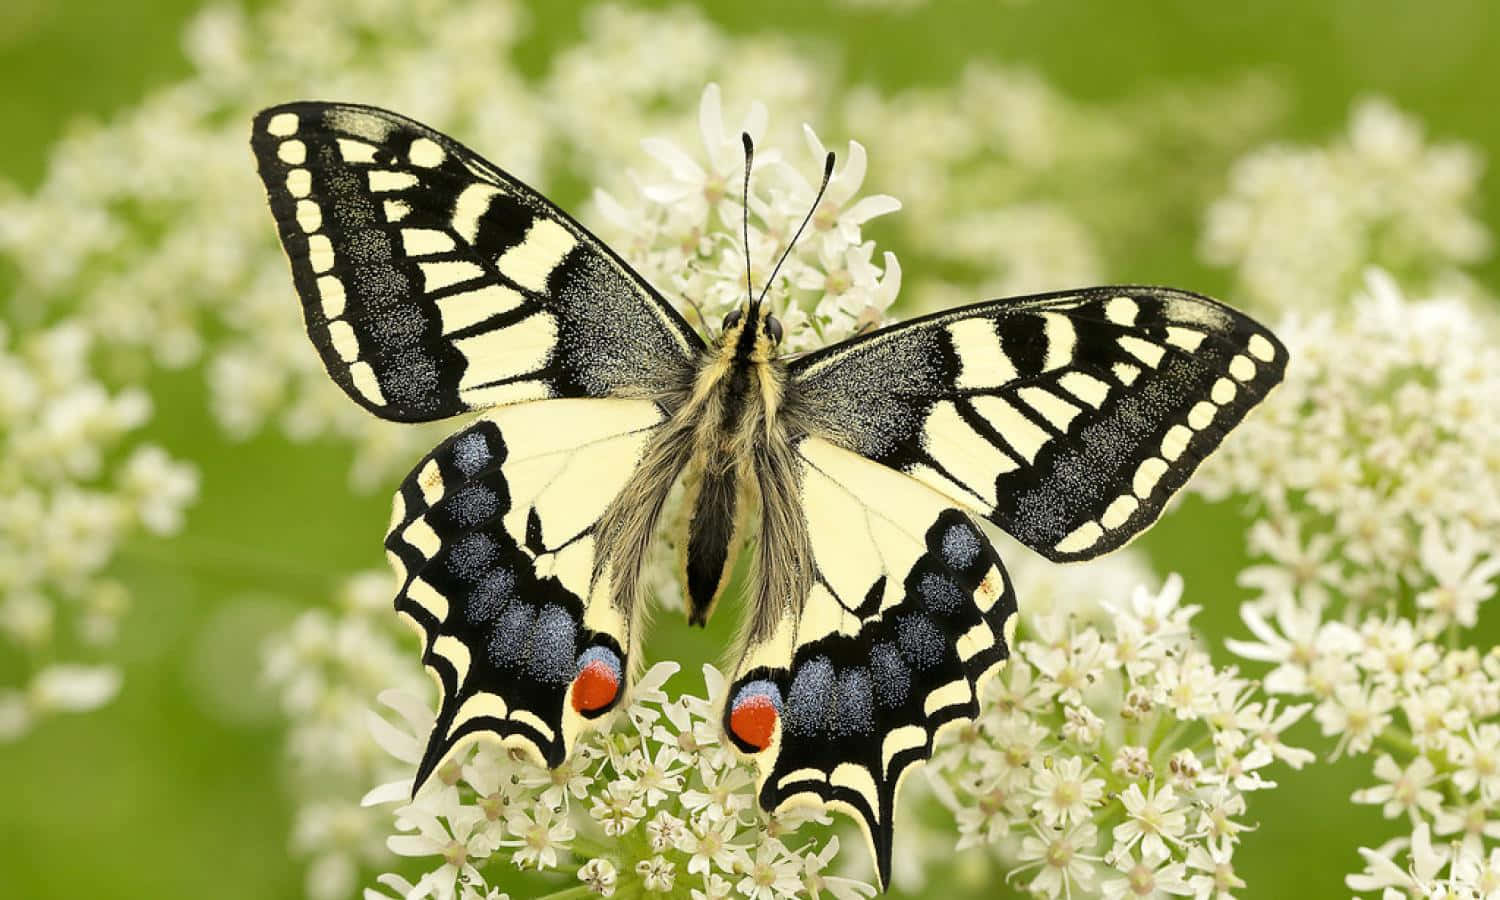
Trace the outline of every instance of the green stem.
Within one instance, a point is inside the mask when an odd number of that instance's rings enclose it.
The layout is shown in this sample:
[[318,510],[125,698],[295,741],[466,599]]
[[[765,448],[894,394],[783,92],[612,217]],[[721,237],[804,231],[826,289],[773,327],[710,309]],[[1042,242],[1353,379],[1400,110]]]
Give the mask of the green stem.
[[1397,728],[1389,727],[1376,736],[1375,742],[1386,749],[1413,758],[1421,755],[1421,751],[1415,745],[1410,735]]

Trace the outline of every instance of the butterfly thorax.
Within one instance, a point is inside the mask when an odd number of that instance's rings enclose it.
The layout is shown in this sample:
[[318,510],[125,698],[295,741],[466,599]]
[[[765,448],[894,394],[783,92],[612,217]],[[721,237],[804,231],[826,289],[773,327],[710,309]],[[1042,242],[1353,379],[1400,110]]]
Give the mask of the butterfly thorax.
[[683,560],[690,623],[704,624],[730,579],[748,514],[758,506],[757,476],[771,447],[784,441],[781,411],[787,367],[776,357],[779,329],[768,309],[753,304],[729,316],[718,342],[703,353],[690,398],[677,415],[692,422],[692,450],[685,472],[688,518]]

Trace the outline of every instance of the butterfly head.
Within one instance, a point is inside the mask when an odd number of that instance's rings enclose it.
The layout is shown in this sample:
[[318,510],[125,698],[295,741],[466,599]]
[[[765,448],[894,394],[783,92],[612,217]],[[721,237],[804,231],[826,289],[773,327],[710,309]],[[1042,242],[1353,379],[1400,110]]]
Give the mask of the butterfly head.
[[756,302],[745,304],[729,312],[724,318],[720,341],[721,347],[732,351],[737,358],[755,362],[765,362],[778,356],[778,348],[784,336],[784,326],[767,305]]

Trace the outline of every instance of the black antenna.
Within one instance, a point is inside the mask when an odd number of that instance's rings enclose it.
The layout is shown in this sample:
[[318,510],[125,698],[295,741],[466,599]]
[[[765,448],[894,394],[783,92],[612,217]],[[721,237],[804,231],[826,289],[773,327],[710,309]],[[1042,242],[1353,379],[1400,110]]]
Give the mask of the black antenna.
[[825,166],[821,184],[814,200],[809,209],[807,214],[778,261],[767,280],[759,297],[754,301],[754,305],[759,307],[780,269],[816,210],[829,183],[835,163],[835,154],[829,150],[825,159]]
[[747,301],[754,302],[754,295],[751,277],[751,268],[750,249],[748,239],[748,217],[749,213],[748,202],[750,180],[754,149],[752,139],[748,132],[742,132],[742,140],[745,156],[745,165],[743,207],[743,233],[746,269]]

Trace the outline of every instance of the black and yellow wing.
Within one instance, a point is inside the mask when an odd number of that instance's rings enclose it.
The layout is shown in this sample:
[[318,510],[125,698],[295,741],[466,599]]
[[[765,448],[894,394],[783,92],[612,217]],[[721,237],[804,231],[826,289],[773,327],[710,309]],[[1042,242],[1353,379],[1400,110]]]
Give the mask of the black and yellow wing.
[[556,767],[566,759],[577,736],[618,706],[626,688],[637,635],[634,590],[620,590],[620,581],[634,582],[639,572],[618,572],[600,521],[636,474],[665,413],[649,401],[602,398],[578,398],[509,406],[488,413],[443,442],[414,468],[396,495],[386,549],[402,585],[395,606],[423,637],[423,662],[438,683],[441,698],[436,723],[414,782],[419,787],[443,761],[483,734],[524,752],[535,764]]
[[813,353],[790,366],[789,411],[807,435],[797,447],[800,508],[810,546],[811,582],[806,596],[783,606],[763,596],[776,625],[755,631],[726,697],[724,728],[760,769],[759,800],[770,811],[792,803],[818,803],[853,814],[869,838],[882,883],[889,883],[894,808],[902,777],[929,757],[942,729],[975,718],[984,681],[1008,659],[1016,600],[1001,562],[971,515],[984,516],[1052,560],[1084,559],[1115,549],[1148,526],[1203,459],[1283,375],[1286,351],[1269,332],[1241,314],[1207,298],[1166,288],[1114,287],[997,301],[919,319]]
[[970,513],[922,483],[816,436],[798,444],[796,497],[805,515],[812,577],[808,595],[785,608],[770,628],[754,634],[732,679],[723,716],[725,732],[759,769],[758,800],[768,812],[798,804],[821,804],[852,814],[869,840],[882,884],[889,884],[895,806],[902,778],[931,755],[933,744],[944,729],[975,719],[983,685],[1008,659],[1017,601],[1000,559]]
[[386,419],[425,421],[508,403],[558,397],[640,396],[680,380],[703,342],[669,305],[599,240],[549,201],[452,139],[395,113],[359,105],[301,102],[266,109],[255,118],[251,144],[303,306],[307,330],[334,381],[366,409]]
[[913,320],[813,353],[791,365],[796,400],[813,433],[927,484],[957,504],[985,516],[1032,549],[1056,561],[1087,559],[1122,546],[1154,521],[1170,498],[1235,425],[1282,379],[1287,352],[1273,335],[1250,318],[1209,298],[1169,288],[1105,287],[990,302]]

